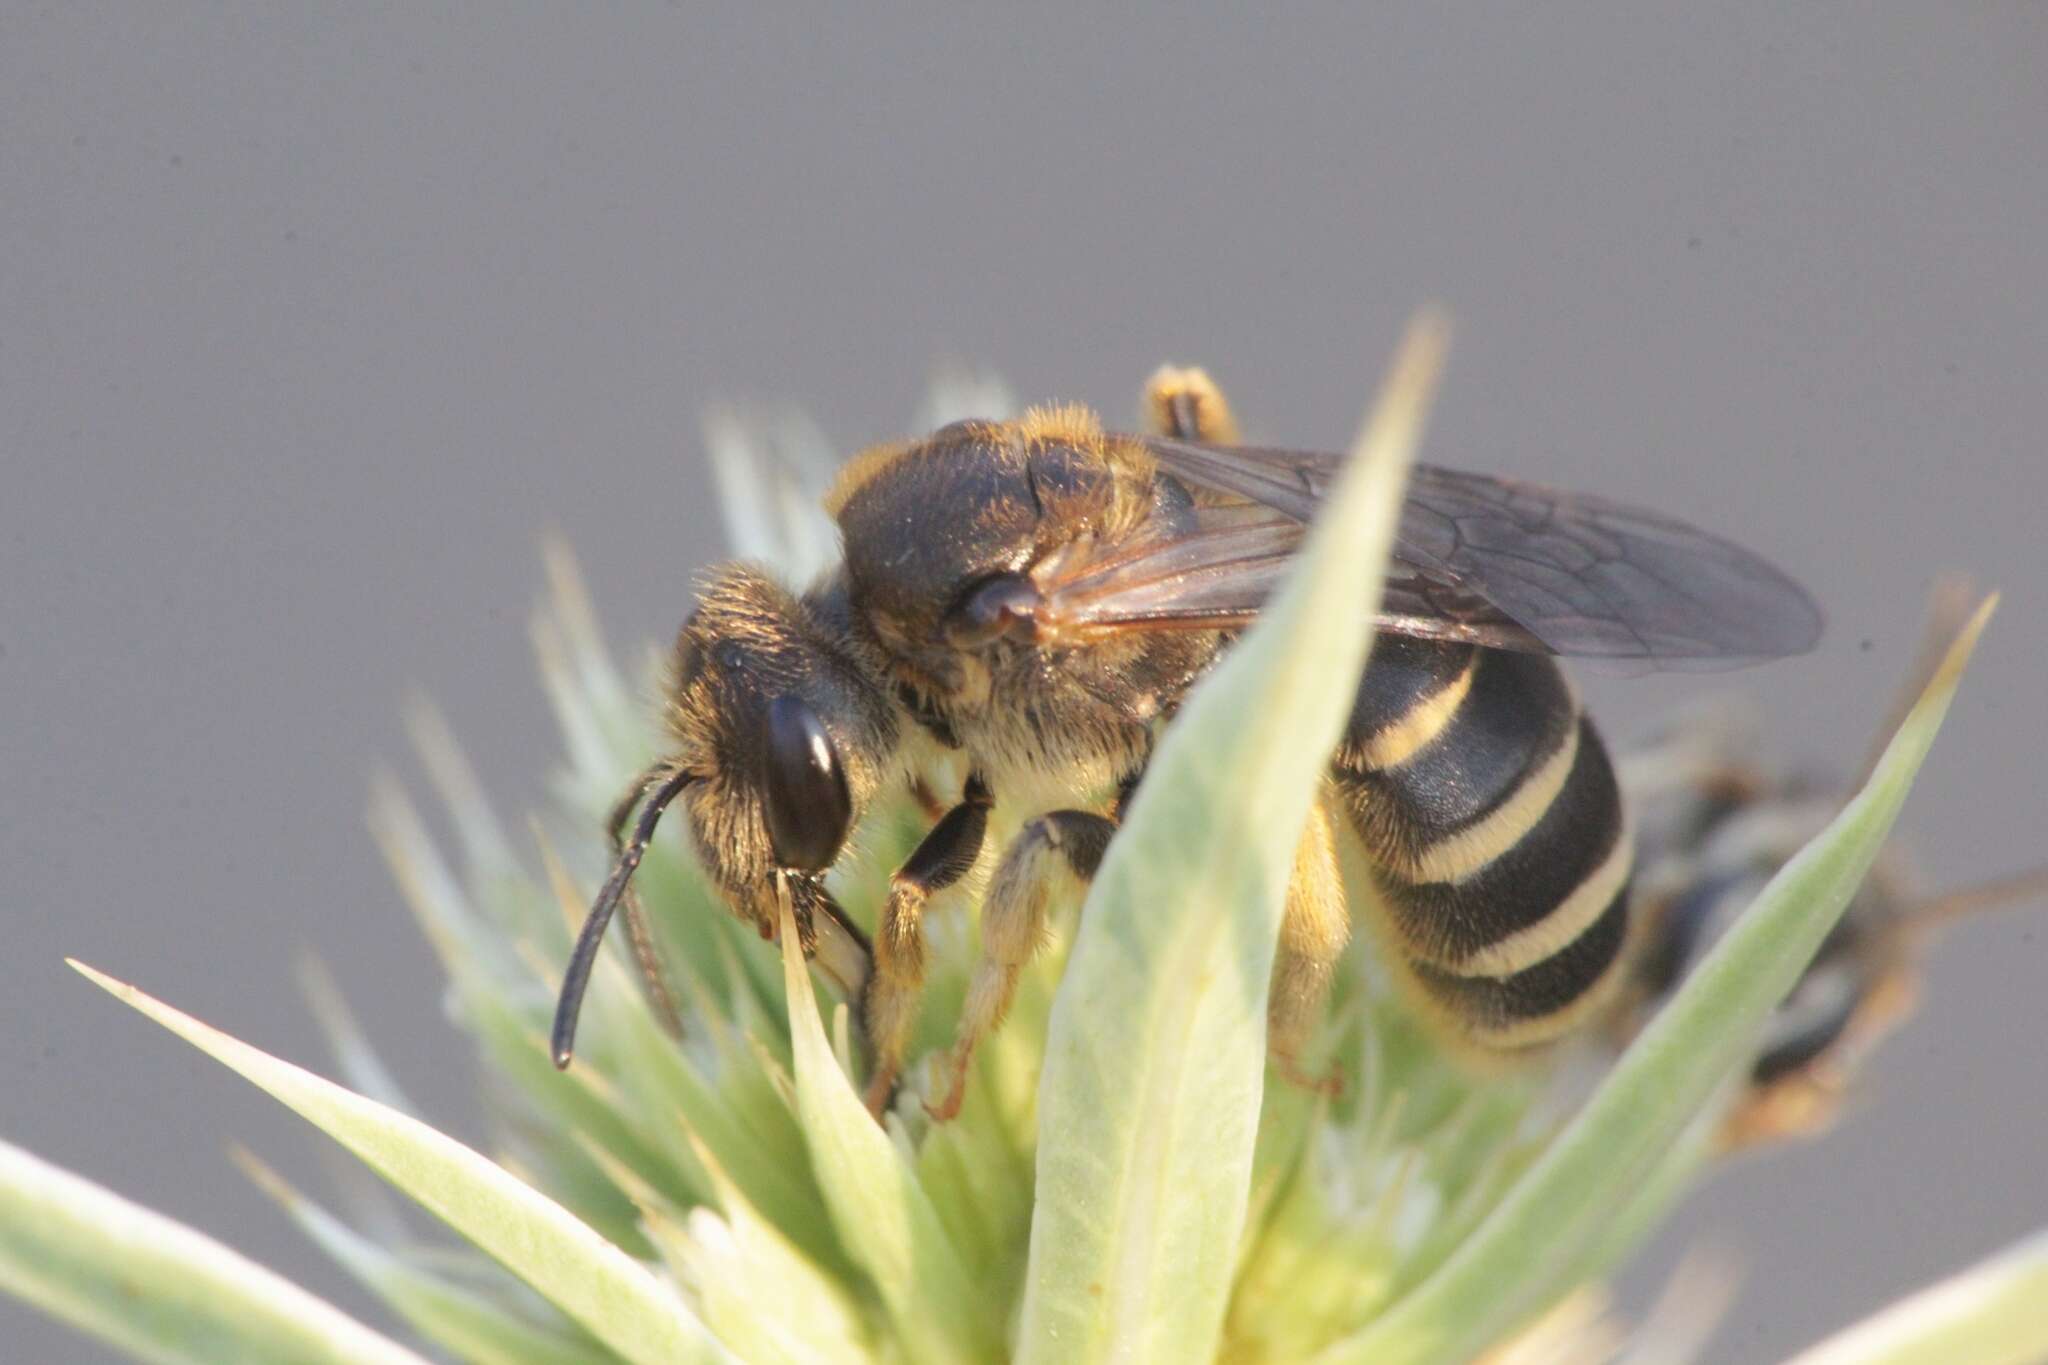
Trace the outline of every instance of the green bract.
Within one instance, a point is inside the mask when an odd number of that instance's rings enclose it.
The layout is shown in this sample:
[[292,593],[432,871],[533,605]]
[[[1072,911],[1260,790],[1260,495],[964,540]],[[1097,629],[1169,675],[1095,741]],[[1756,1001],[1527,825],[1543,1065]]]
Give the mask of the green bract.
[[[1534,1078],[1474,1079],[1437,1053],[1360,947],[1347,955],[1313,1065],[1337,1065],[1347,1085],[1334,1101],[1274,1082],[1264,1062],[1266,992],[1282,898],[1300,830],[1369,644],[1368,620],[1443,343],[1439,322],[1418,323],[1295,572],[1269,611],[1181,710],[1080,913],[1023,977],[1008,1023],[979,1050],[958,1120],[931,1124],[921,1063],[881,1126],[860,1105],[845,1003],[819,999],[808,972],[712,902],[673,835],[650,848],[638,885],[677,985],[685,1036],[665,1034],[621,957],[601,960],[571,1071],[550,1065],[545,1038],[572,927],[604,869],[601,812],[654,751],[647,702],[614,668],[564,551],[549,549],[550,597],[534,628],[544,681],[564,732],[568,762],[528,859],[498,821],[436,714],[415,706],[412,734],[457,835],[446,857],[395,780],[376,783],[371,824],[450,979],[453,1019],[478,1042],[503,1135],[489,1157],[438,1134],[410,1109],[329,987],[313,990],[347,1088],[270,1057],[86,968],[92,979],[293,1107],[462,1237],[443,1244],[380,1240],[331,1216],[247,1158],[254,1178],[431,1349],[479,1362],[860,1361],[1457,1361],[1504,1340],[1624,1257],[1705,1164],[1718,1094],[1863,877],[1938,729],[1989,605],[1958,641],[1859,795],[1778,877],[1584,1102],[1565,1108]],[[13,1150],[0,1148],[0,1285],[146,1359],[414,1361],[420,1358],[203,1238]],[[2016,1359],[2048,1341],[2040,1248],[2032,1245],[1815,1350],[1812,1361]],[[831,543],[813,497],[832,460],[808,424],[724,416],[708,433],[740,550],[794,571],[817,564]],[[912,1059],[944,1048],[975,951],[971,894],[932,915],[927,995]],[[861,915],[922,831],[909,804],[871,814],[835,889]],[[937,396],[923,416],[933,424],[1007,401],[984,380],[971,400]]]

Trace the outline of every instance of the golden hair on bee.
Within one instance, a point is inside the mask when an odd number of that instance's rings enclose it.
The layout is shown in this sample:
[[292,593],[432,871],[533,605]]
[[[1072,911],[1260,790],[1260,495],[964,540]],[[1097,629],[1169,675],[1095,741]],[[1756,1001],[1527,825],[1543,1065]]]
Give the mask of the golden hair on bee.
[[909,452],[916,443],[904,439],[867,446],[855,454],[841,467],[823,497],[823,507],[827,515],[836,519],[849,499],[889,466]]
[[1166,364],[1155,371],[1146,384],[1143,400],[1146,419],[1152,429],[1172,436],[1224,445],[1236,445],[1242,441],[1237,420],[1220,389],[1204,369]]
[[1106,459],[1104,430],[1097,414],[1085,405],[1068,402],[1032,406],[1007,426],[1014,439],[1025,446],[1065,445],[1096,459]]

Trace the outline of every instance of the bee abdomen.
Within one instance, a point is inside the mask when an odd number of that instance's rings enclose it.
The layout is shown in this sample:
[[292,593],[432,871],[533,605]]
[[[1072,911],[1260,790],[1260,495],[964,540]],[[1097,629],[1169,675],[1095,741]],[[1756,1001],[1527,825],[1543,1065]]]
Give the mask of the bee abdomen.
[[1388,636],[1377,642],[1333,775],[1375,875],[1383,921],[1416,987],[1465,1034],[1488,1047],[1511,1048],[1544,1042],[1564,1032],[1606,992],[1627,936],[1627,891],[1632,859],[1620,795],[1606,750],[1554,662],[1548,657]]

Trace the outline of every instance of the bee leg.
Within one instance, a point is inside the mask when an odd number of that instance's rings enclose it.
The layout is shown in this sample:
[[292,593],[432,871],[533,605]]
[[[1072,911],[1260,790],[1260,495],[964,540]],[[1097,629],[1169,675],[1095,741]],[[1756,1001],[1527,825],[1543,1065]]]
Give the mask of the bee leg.
[[947,813],[948,808],[935,792],[923,776],[918,776],[912,780],[910,789],[913,800],[928,819],[937,822]]
[[1319,1078],[1302,1069],[1299,1058],[1320,1017],[1338,961],[1349,939],[1350,923],[1336,856],[1335,840],[1329,812],[1320,801],[1312,807],[1298,850],[1284,911],[1270,991],[1268,1011],[1268,1052],[1274,1067],[1290,1084],[1335,1095],[1342,1077],[1336,1068]]
[[1202,441],[1221,444],[1238,444],[1240,437],[1235,417],[1220,389],[1203,369],[1163,365],[1150,377],[1145,388],[1144,409],[1153,433],[1174,439]]
[[1117,825],[1109,818],[1093,812],[1070,809],[1047,813],[1028,821],[1005,852],[985,901],[981,918],[982,952],[971,981],[949,1062],[948,1087],[938,1104],[926,1106],[933,1119],[946,1122],[956,1115],[963,1099],[968,1066],[977,1043],[1000,1024],[1013,998],[1018,975],[1044,941],[1046,909],[1056,884],[1084,885],[1092,879]]
[[[657,944],[636,892],[629,881],[621,894],[620,904],[633,955],[653,1013],[663,1030],[672,1038],[681,1038],[683,1030],[680,1012],[659,955]],[[607,821],[607,831],[615,859],[625,853],[625,828],[646,795],[674,773],[668,760],[659,760],[640,773],[612,808]]]
[[983,844],[992,797],[980,778],[969,776],[961,803],[946,812],[893,877],[874,943],[874,970],[862,999],[862,1012],[874,1057],[865,1097],[868,1109],[879,1118],[893,1092],[918,1006],[924,968],[925,947],[921,927],[921,915],[930,896],[958,881],[975,864]]

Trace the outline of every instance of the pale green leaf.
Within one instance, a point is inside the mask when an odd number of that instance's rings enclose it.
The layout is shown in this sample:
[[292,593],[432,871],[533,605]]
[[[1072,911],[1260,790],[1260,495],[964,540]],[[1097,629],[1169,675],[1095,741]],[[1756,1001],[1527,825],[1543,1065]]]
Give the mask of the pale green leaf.
[[907,1357],[931,1365],[999,1359],[1000,1321],[986,1286],[972,1278],[911,1166],[871,1117],[839,1063],[821,1025],[814,990],[797,944],[797,933],[786,906],[781,931],[799,1110],[815,1171],[841,1239],[873,1281]]
[[1970,621],[1894,736],[1864,787],[1822,833],[1788,862],[1634,1043],[1591,1099],[1488,1216],[1436,1272],[1369,1326],[1321,1356],[1326,1362],[1458,1361],[1495,1338],[1567,1287],[1558,1276],[1599,1242],[1632,1193],[1645,1185],[1715,1090],[1743,1062],[1764,1019],[1794,984],[1849,901],[1885,840],[1950,703],[1970,653],[1995,603],[1993,598]]
[[223,1034],[131,987],[73,961],[88,978],[271,1094],[342,1144],[383,1177],[490,1254],[624,1358],[650,1365],[726,1359],[727,1355],[672,1288],[566,1210],[480,1154],[425,1125]]
[[715,1187],[718,1213],[705,1206],[686,1212],[653,1204],[646,1209],[650,1236],[686,1282],[694,1286],[707,1320],[744,1360],[761,1365],[851,1365],[872,1359],[867,1327],[842,1278],[825,1273],[774,1222],[762,1216],[704,1146],[700,1158]]
[[1218,1342],[1246,1209],[1265,1068],[1266,1002],[1284,896],[1307,813],[1357,690],[1407,473],[1445,347],[1443,324],[1427,314],[1411,328],[1384,389],[1285,586],[1170,726],[1089,894],[1050,1021],[1040,1093],[1037,1189],[1019,1352],[1026,1362],[1207,1360]]
[[[300,1194],[254,1157],[237,1148],[233,1155],[255,1184],[278,1202],[303,1232],[425,1339],[451,1352],[466,1365],[613,1365],[619,1358],[564,1318],[545,1321],[432,1271],[408,1256],[361,1233]],[[554,1313],[535,1299],[529,1306],[533,1311]],[[528,1291],[507,1277],[502,1287]]]
[[422,1358],[343,1314],[339,1310],[210,1238],[10,1145],[0,1142],[0,1288],[144,1360],[212,1365],[330,1362],[344,1365],[426,1365]]
[[[985,1102],[969,1118],[932,1126],[915,1145],[914,1167],[954,1241],[968,1261],[970,1271],[990,1286],[1001,1302],[1014,1302],[1022,1283],[1032,1207],[1032,1171],[1028,1160],[1011,1146],[1008,1127],[995,1115],[993,1103]],[[1013,1015],[1006,1027],[1021,1033],[1030,1025]]]
[[2039,1234],[1950,1278],[1899,1301],[1862,1322],[1800,1354],[1788,1365],[2023,1365],[2048,1359],[2048,1233]]
[[[838,1273],[848,1266],[828,1226],[812,1215],[822,1200],[804,1157],[803,1139],[789,1103],[756,1084],[763,1068],[750,1054],[720,1077],[740,1084],[719,1086],[701,1064],[715,1055],[704,1047],[682,1044],[659,1027],[629,973],[609,958],[600,958],[597,968],[598,988],[586,1013],[603,1022],[585,1036],[611,1044],[586,1050],[571,1074],[598,1088],[609,1125],[628,1117],[647,1142],[680,1159],[673,1163],[691,1179],[688,1191],[658,1179],[632,1152],[604,1139],[605,1126],[579,1122],[569,1130],[599,1144],[658,1187],[669,1202],[681,1206],[708,1201],[714,1188],[696,1153],[709,1153],[729,1180],[775,1224],[796,1230],[804,1250]],[[587,900],[576,892],[545,840],[542,854],[556,895],[567,912],[577,915]],[[541,1067],[543,1040],[520,1040],[521,1066]],[[538,1095],[554,1087],[557,1079],[542,1075],[530,1082],[529,1090]],[[610,1063],[596,1080],[591,1050]],[[765,1092],[771,1103],[749,1107],[743,1101]],[[700,1012],[699,1021],[716,1029],[715,1014]]]

